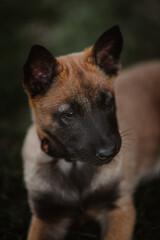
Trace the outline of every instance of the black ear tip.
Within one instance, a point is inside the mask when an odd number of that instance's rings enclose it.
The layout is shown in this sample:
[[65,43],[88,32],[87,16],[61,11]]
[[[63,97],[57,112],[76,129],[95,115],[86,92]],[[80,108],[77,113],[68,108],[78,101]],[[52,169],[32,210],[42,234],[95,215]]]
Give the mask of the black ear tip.
[[112,33],[113,34],[121,36],[122,39],[122,36],[121,31],[119,25],[115,25],[109,29],[108,32]]
[[111,29],[112,29],[116,31],[120,31],[120,29],[119,25],[115,25],[110,28]]
[[35,53],[41,52],[48,51],[46,48],[40,45],[36,44],[35,44],[31,46],[30,53],[37,52]]
[[41,61],[43,60],[51,62],[53,61],[53,55],[44,47],[40,45],[36,44],[32,45],[32,46],[29,53],[28,60],[33,62],[35,60],[41,60]]
[[121,49],[120,52],[122,50],[123,42],[123,38],[119,25],[115,25],[109,29],[108,32],[108,36],[109,34],[112,38],[117,39],[117,43]]
[[41,61],[41,62],[45,62],[50,64],[54,62],[55,62],[54,58],[50,52],[44,47],[40,45],[36,44],[32,45],[29,53],[28,58],[23,68],[25,72],[26,68],[28,71],[28,69],[31,65],[31,64]]
[[42,45],[36,44],[35,44],[31,46],[31,49],[34,49],[32,50],[37,49],[45,49]]

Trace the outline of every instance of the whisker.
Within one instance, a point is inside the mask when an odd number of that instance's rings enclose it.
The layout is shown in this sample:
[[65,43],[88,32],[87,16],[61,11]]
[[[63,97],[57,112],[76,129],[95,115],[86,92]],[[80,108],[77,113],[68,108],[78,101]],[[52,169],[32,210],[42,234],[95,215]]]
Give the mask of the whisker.
[[128,136],[120,136],[122,137],[122,141],[136,141],[136,139],[134,138],[132,138]]
[[134,128],[128,128],[126,129],[125,129],[121,131],[120,130],[120,134],[129,133],[134,130],[132,129]]

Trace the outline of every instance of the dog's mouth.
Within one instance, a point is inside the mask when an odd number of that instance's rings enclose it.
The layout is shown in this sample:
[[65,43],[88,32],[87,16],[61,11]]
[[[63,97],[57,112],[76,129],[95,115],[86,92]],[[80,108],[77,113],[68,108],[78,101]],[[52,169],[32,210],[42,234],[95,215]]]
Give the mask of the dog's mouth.
[[75,153],[77,154],[71,154],[69,155],[69,159],[66,161],[75,162],[79,161],[82,162],[86,162],[86,163],[94,165],[99,166],[106,164],[108,164],[116,157],[119,152],[121,148],[121,138],[119,132],[116,137],[116,139],[115,143],[114,148],[112,146],[112,152],[110,149],[110,153],[108,148],[106,149],[101,149],[104,150],[98,153],[93,152],[81,151]]
[[88,152],[88,149],[83,149],[83,151],[77,151],[74,155],[74,153],[69,154],[69,161],[74,162],[80,161],[83,162],[94,165],[99,166],[106,164],[108,164],[116,157],[119,152],[120,151],[122,142],[120,134],[117,131],[117,134],[115,136],[115,140],[111,146],[106,145],[106,147],[100,148],[96,152],[95,148]]
[[103,160],[103,161],[96,158],[84,158],[86,157],[82,158],[78,157],[78,158],[75,157],[67,158],[66,161],[71,162],[79,162],[77,161],[81,162],[97,166],[99,166],[103,165],[108,164],[114,159],[115,155],[113,156],[108,158]]
[[110,162],[114,160],[114,159],[118,153],[120,151],[117,151],[117,152],[109,157],[103,159],[99,159],[99,158],[95,156],[96,157],[90,156],[92,157],[86,157],[85,155],[81,156],[83,155],[79,156],[74,156],[67,158],[66,157],[66,161],[71,162],[82,162],[93,165],[98,166],[109,164]]

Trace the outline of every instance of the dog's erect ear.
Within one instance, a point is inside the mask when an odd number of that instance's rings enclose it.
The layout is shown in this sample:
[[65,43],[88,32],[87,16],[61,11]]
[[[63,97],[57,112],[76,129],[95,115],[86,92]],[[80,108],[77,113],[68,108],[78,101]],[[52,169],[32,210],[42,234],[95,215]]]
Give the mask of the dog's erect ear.
[[120,54],[122,49],[123,41],[121,33],[119,27],[116,25],[114,26],[102,34],[96,42],[94,46],[93,47],[92,53],[96,64],[108,75],[110,76],[112,75],[116,75],[119,69],[119,62]]
[[58,64],[56,60],[48,50],[43,47],[38,45],[34,45],[31,49],[29,54],[28,59],[23,69],[24,73],[23,79],[24,87],[29,94],[32,98],[39,94],[42,95],[47,91],[50,86],[52,82],[54,77],[56,76],[57,68]]

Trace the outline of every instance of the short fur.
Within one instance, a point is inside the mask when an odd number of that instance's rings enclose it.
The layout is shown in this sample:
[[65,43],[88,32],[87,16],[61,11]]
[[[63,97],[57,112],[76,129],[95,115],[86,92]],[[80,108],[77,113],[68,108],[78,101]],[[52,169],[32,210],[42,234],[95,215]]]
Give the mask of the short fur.
[[[23,83],[28,96],[33,115],[34,122],[28,131],[23,147],[24,169],[24,176],[29,198],[30,205],[33,215],[27,240],[57,240],[80,239],[131,240],[135,219],[135,212],[132,200],[132,194],[139,180],[143,177],[149,176],[155,171],[160,153],[160,112],[159,108],[160,98],[160,62],[155,62],[139,65],[124,71],[115,81],[119,70],[119,58],[122,47],[122,38],[118,27],[114,26],[103,34],[93,46],[83,52],[63,56],[56,59],[44,48],[40,46],[33,46],[28,59],[24,67],[24,74]],[[47,155],[41,148],[41,141],[38,135],[38,130],[51,143],[53,155]]]

